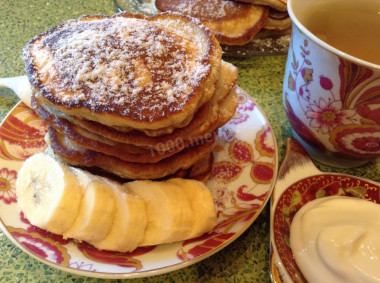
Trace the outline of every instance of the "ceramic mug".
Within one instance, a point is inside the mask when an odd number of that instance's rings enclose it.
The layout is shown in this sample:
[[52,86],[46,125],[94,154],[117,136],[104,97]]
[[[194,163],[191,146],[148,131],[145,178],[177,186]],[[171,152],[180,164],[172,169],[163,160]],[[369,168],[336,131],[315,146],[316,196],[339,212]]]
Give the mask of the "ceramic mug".
[[[375,159],[380,156],[380,65],[359,59],[341,51],[324,42],[313,34],[304,26],[306,11],[313,3],[332,0],[288,0],[288,11],[293,23],[283,86],[283,101],[287,117],[293,129],[293,134],[302,144],[309,153],[313,159],[334,167],[347,168],[359,166]],[[359,1],[363,4],[369,0]]]

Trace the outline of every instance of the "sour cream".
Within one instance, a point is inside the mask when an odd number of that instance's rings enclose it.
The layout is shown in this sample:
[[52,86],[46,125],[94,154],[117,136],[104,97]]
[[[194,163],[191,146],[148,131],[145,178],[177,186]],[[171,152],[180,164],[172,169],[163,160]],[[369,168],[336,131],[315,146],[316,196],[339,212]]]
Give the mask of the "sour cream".
[[380,282],[380,205],[369,201],[351,197],[331,196],[313,200],[302,207],[296,214],[291,224],[290,231],[290,245],[299,269],[310,283],[315,282]]

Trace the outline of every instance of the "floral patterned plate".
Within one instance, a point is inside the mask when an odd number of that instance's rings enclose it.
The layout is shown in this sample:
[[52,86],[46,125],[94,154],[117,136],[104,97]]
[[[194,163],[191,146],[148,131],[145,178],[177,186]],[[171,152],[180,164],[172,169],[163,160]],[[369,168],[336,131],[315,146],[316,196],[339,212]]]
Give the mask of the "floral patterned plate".
[[235,240],[251,225],[261,212],[270,197],[276,178],[278,162],[276,143],[273,131],[267,119],[256,104],[244,91],[236,87],[239,103],[235,116],[220,130],[215,152],[215,157],[211,177],[207,184],[212,192],[217,210],[218,224],[212,232],[198,238],[171,244],[140,248],[130,253],[123,253],[100,251],[85,243],[76,243],[40,229],[30,224],[24,217],[17,204],[15,193],[15,183],[17,172],[25,159],[33,154],[44,150],[46,146],[44,139],[46,127],[42,120],[38,118],[34,112],[22,103],[18,104],[8,115],[0,126],[0,225],[2,230],[13,243],[28,254],[46,264],[65,271],[85,276],[105,278],[132,278],[156,275],[179,269],[207,258],[225,247]]
[[[278,174],[278,181],[274,190],[271,205],[271,240],[272,256],[271,269],[272,281],[276,283],[285,282],[307,282],[298,267],[294,259],[289,243],[290,225],[296,212],[306,203],[315,199],[330,196],[348,196],[362,198],[376,203],[380,203],[380,184],[360,178],[343,174],[331,173],[324,173],[318,170],[297,140],[289,138],[287,142],[287,152]],[[301,180],[300,176],[305,176]]]

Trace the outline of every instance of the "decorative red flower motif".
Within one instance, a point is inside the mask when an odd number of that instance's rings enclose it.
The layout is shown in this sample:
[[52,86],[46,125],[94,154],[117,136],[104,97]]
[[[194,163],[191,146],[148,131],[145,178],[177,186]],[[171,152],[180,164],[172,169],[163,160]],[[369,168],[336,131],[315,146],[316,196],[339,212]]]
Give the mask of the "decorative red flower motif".
[[339,181],[335,181],[323,187],[317,182],[313,182],[308,188],[306,192],[301,195],[301,205],[306,204],[306,203],[319,197],[326,196],[340,195],[344,194],[344,192],[341,194],[339,192],[342,187],[341,183]]
[[235,191],[230,191],[225,187],[221,187],[223,188],[218,188],[215,193],[215,197],[214,202],[217,209],[217,218],[219,218],[220,214],[222,214],[224,210],[232,204],[233,206],[236,204],[237,200],[236,201]]
[[221,162],[216,162],[213,166],[211,174],[214,179],[221,181],[225,183],[231,182],[239,177],[243,169],[241,166],[232,162],[227,161],[223,161]]
[[352,145],[356,148],[360,150],[365,151],[371,152],[371,151],[375,153],[380,151],[380,137],[368,136],[367,137],[363,137],[358,139],[355,139],[352,143]]
[[237,108],[238,112],[241,112],[252,111],[255,107],[256,106],[254,102],[250,99],[248,99],[247,94],[239,88],[235,87],[235,89],[237,96],[238,104]]
[[269,184],[273,178],[274,174],[274,166],[272,163],[262,162],[255,162],[252,167],[251,170],[251,177],[256,183],[265,184]]
[[249,112],[253,111],[256,106],[256,105],[243,90],[238,87],[235,87],[238,103],[236,111],[233,117],[228,123],[229,124],[237,125],[243,123],[248,120],[250,116],[247,112]]
[[53,241],[58,243],[62,245],[65,245],[71,242],[71,240],[69,239],[64,239],[62,235],[58,235],[45,230],[31,224],[30,224],[29,220],[25,218],[25,216],[23,212],[20,212],[20,220],[24,223],[25,223],[29,225],[26,231],[30,233],[36,233],[40,235],[40,236],[44,238],[53,240]]
[[377,106],[365,104],[366,105],[359,105],[357,108],[359,115],[373,121],[378,125],[380,125],[380,105],[377,105]]
[[239,187],[237,191],[237,198],[244,201],[248,201],[257,200],[264,201],[265,198],[267,194],[267,192],[261,195],[257,195],[246,192],[246,190],[248,187],[247,185],[243,185]]
[[[203,236],[193,239],[187,240],[183,242],[182,247],[177,253],[177,257],[183,261],[185,261],[193,259],[203,255],[221,245],[230,238],[236,234],[234,233],[227,233],[223,234],[213,233],[208,234],[204,234]],[[201,243],[196,245],[189,249],[185,249],[192,244],[201,240]]]
[[69,262],[70,256],[67,252],[66,248],[57,243],[53,240],[48,238],[44,238],[37,233],[31,233],[20,228],[16,228],[7,226],[7,229],[14,238],[22,245],[32,253],[51,262],[59,264],[63,266],[69,266]]
[[303,193],[297,190],[292,196],[293,201],[289,208],[289,223],[291,222],[294,216],[299,209],[308,202],[320,197],[338,195],[345,195],[344,191],[341,188],[343,187],[339,181],[334,181],[324,186],[321,182],[316,181],[311,183]]
[[[47,130],[44,122],[36,115],[34,111],[22,104],[15,108],[9,116],[4,121],[0,129],[0,139],[1,143],[0,150],[0,157],[9,160],[25,160],[33,154],[43,150],[47,147],[44,138]],[[17,117],[22,117],[22,121]]]
[[6,168],[2,168],[0,171],[0,200],[3,200],[5,204],[9,204],[17,201],[16,198],[16,189],[15,185],[17,177],[17,171],[13,170],[9,170]]
[[342,109],[342,102],[338,100],[326,99],[320,98],[319,101],[315,101],[309,105],[309,109],[305,113],[306,117],[310,120],[310,127],[314,128],[321,132],[325,134],[328,133],[336,127],[342,125],[354,124],[358,124],[356,113],[356,111],[351,109]]
[[330,134],[330,141],[338,151],[342,151],[348,156],[354,156],[352,157],[363,156],[369,158],[376,158],[380,153],[380,126],[368,125],[349,125],[345,126],[340,126],[335,128]]
[[259,153],[264,156],[273,157],[275,153],[274,144],[273,145],[273,140],[269,126],[263,126],[263,127],[257,134],[255,141],[255,146]]
[[243,123],[248,120],[250,116],[249,115],[245,113],[241,113],[237,111],[234,115],[233,118],[227,123],[230,124],[237,125]]
[[233,161],[238,162],[244,163],[246,162],[250,162],[254,160],[253,150],[251,146],[251,145],[246,142],[238,140],[235,139],[230,145],[229,148],[229,155]]
[[260,211],[261,204],[255,203],[249,203],[245,202],[243,203],[235,203],[231,208],[225,208],[220,214],[221,217],[226,218],[218,223],[214,230],[215,232],[226,233],[230,232],[231,228],[240,223],[245,223],[253,219],[256,214]]
[[[263,162],[255,162],[254,158],[253,147],[249,143],[235,139],[230,145],[228,150],[229,156],[232,161],[224,161],[215,163],[212,170],[212,177],[226,183],[230,182],[238,178],[244,169],[248,164],[252,164],[251,173],[252,178],[256,183],[266,184],[270,183],[274,175],[274,164]],[[259,152],[271,157],[274,155],[274,150],[273,145],[266,145],[266,139],[270,133],[269,127],[263,127],[262,131],[259,131],[255,139],[255,144]]]
[[153,250],[155,246],[144,247],[138,248],[132,252],[128,253],[124,253],[109,251],[101,250],[103,251],[97,249],[91,245],[85,242],[77,244],[78,249],[89,259],[97,262],[104,263],[114,264],[123,267],[134,268],[136,272],[142,268],[141,261],[133,257],[146,254]]
[[42,131],[26,124],[21,121],[16,117],[11,114],[4,122],[0,130],[0,138],[7,141],[11,144],[15,144],[20,145],[24,148],[37,147],[42,147],[45,145],[44,138],[46,131]]

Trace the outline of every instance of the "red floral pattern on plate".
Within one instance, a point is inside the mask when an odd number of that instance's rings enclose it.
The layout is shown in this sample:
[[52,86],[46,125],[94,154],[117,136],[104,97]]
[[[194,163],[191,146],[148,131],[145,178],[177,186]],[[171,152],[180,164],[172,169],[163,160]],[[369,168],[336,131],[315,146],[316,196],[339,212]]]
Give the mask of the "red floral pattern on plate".
[[[234,236],[234,233],[222,233],[224,234],[216,233],[209,233],[211,234],[206,234],[198,238],[187,240],[183,242],[182,247],[177,253],[177,255],[180,259],[184,261],[193,259],[213,250],[223,244],[227,240],[233,236]],[[195,243],[201,241],[201,244],[192,245]]]
[[[264,126],[256,135],[253,145],[245,141],[234,139],[230,144],[228,148],[228,153],[230,161],[215,162],[212,171],[212,178],[216,179],[223,182],[228,183],[239,178],[240,175],[246,167],[250,167],[251,177],[256,183],[271,183],[274,175],[274,169],[275,165],[271,162],[262,162],[258,161],[261,156],[273,156],[274,152],[273,145],[267,145],[265,142],[267,135],[271,135],[266,126]],[[259,155],[255,160],[254,152],[254,148],[258,150]]]
[[20,212],[20,220],[24,223],[28,225],[26,231],[30,233],[36,233],[40,235],[41,237],[45,238],[50,239],[53,241],[62,245],[66,245],[71,242],[70,241],[69,239],[65,239],[60,235],[55,234],[47,231],[31,224],[30,223],[28,219],[26,219],[23,213],[24,212]]
[[271,129],[267,126],[265,127],[264,127],[258,132],[257,137],[258,137],[255,141],[255,145],[256,149],[260,152],[261,155],[265,156],[272,157],[275,155],[275,151],[271,143],[272,136],[271,131]]
[[20,228],[17,228],[8,226],[7,229],[14,238],[26,249],[32,254],[47,261],[58,264],[65,267],[69,265],[70,256],[68,253],[66,248],[58,244],[50,238],[42,237],[39,233],[29,232]]
[[17,177],[17,171],[13,170],[10,170],[6,168],[2,168],[1,170],[0,168],[0,200],[2,200],[5,204],[9,204],[13,202],[16,202],[16,189],[15,185]]
[[[177,269],[205,258],[225,247],[246,230],[253,222],[262,210],[268,200],[274,185],[275,176],[277,169],[277,152],[275,138],[267,120],[259,108],[254,102],[244,91],[236,87],[239,104],[235,117],[220,130],[218,141],[218,148],[215,152],[215,161],[210,179],[207,184],[213,194],[218,213],[218,223],[214,230],[210,233],[194,239],[170,245],[164,245],[169,250],[162,255],[159,248],[152,247],[140,248],[131,253],[121,253],[98,250],[86,243],[77,243],[45,231],[30,224],[23,216],[17,204],[12,202],[6,207],[0,207],[0,216],[3,228],[7,233],[11,240],[19,246],[25,248],[43,262],[54,263],[56,267],[69,271],[75,269],[85,276],[94,276],[94,273],[102,273],[102,278],[131,278],[148,276],[151,270],[158,274]],[[0,135],[1,146],[0,153],[4,163],[3,170],[13,176],[21,166],[22,162],[18,162],[15,173],[6,165],[9,159],[21,161],[33,153],[44,150],[45,146],[43,139],[46,132],[45,126],[35,113],[20,103],[9,115],[0,127],[0,132],[12,124],[18,125],[13,136],[18,138],[9,139]],[[22,138],[23,142],[10,142]],[[153,263],[146,259],[153,258]]]
[[17,160],[21,161],[26,159],[30,156],[45,149],[46,145],[44,139],[45,135],[47,131],[44,122],[36,115],[34,111],[30,109],[21,103],[11,111],[3,122],[0,128],[0,158],[11,160]]
[[234,87],[237,95],[238,105],[236,113],[230,121],[230,123],[234,124],[238,124],[243,123],[249,119],[250,115],[245,112],[250,112],[254,110],[255,106],[255,103],[248,97],[244,91],[238,87]]
[[135,257],[151,252],[156,246],[142,247],[138,248],[132,252],[128,253],[123,253],[108,251],[101,251],[97,249],[91,245],[84,242],[78,244],[78,248],[83,254],[86,258],[102,263],[114,264],[120,266],[120,267],[131,268],[133,272],[141,269],[143,265],[141,261],[135,258]]

